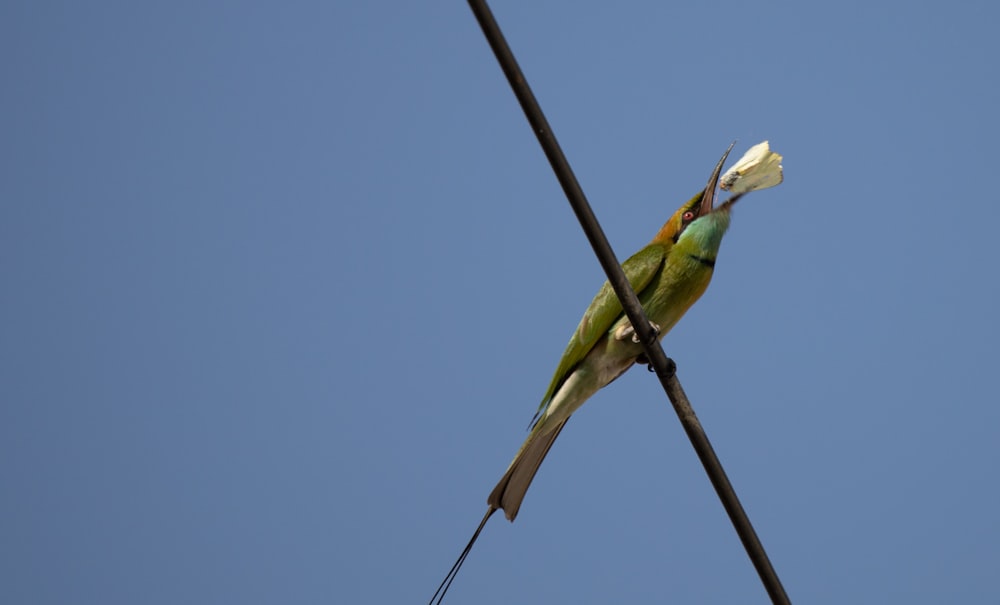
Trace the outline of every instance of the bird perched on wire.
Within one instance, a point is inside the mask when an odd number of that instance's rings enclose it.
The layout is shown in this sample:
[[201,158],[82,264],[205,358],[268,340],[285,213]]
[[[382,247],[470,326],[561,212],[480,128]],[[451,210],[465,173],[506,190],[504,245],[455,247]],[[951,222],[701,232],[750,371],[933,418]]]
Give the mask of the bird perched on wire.
[[[742,159],[720,178],[721,171],[732,145],[718,162],[705,189],[683,204],[662,227],[651,242],[623,263],[622,267],[652,326],[661,339],[705,292],[711,279],[722,239],[729,226],[731,208],[746,192],[778,185],[783,179],[781,156],[771,151],[766,141],[751,148]],[[529,434],[504,474],[488,497],[488,509],[474,534],[431,600],[441,601],[487,521],[498,510],[503,510],[507,520],[514,521],[527,490],[544,458],[572,414],[594,394],[644,358],[644,352],[634,329],[609,283],[605,282],[591,303],[570,339],[536,414]],[[716,207],[717,185],[735,195]]]

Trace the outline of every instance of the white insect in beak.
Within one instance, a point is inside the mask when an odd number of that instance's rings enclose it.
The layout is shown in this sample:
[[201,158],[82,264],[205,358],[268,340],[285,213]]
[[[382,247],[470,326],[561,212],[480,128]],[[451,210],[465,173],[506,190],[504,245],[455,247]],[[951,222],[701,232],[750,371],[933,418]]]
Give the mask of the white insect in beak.
[[723,174],[719,182],[721,189],[730,191],[734,194],[741,194],[752,191],[769,188],[778,185],[783,181],[782,156],[770,150],[768,141],[764,141],[750,148],[738,162]]

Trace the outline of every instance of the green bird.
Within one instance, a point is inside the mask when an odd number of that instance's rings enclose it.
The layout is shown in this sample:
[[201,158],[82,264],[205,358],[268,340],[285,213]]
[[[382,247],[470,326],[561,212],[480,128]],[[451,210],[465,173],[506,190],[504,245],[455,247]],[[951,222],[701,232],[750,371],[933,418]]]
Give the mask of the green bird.
[[[715,208],[716,192],[722,167],[732,146],[725,152],[713,171],[707,187],[682,205],[662,227],[651,242],[624,262],[622,267],[652,326],[661,340],[706,290],[711,279],[722,239],[729,226],[732,206],[748,191],[781,183],[781,156],[770,151],[766,142],[755,147],[722,178],[722,186],[736,194]],[[515,519],[529,486],[547,453],[573,413],[596,392],[616,379],[637,362],[645,359],[643,349],[631,324],[610,284],[606,281],[585,312],[566,348],[536,414],[530,433],[488,498],[488,509],[474,534],[431,600],[440,602],[486,523],[496,511],[502,509],[510,522]]]

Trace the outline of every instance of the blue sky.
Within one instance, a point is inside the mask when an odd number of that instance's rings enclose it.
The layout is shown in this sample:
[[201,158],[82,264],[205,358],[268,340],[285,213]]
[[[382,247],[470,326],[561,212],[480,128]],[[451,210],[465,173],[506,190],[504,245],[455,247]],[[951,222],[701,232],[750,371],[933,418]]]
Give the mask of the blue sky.
[[[0,278],[0,485],[0,601],[7,603],[425,603],[485,511],[485,498],[517,449],[568,337],[604,277],[466,4],[459,3],[14,2],[0,7]],[[785,159],[785,184],[750,196],[738,206],[709,291],[663,342],[792,599],[802,603],[997,602],[999,569],[997,341],[1000,337],[994,155],[1000,133],[995,4],[983,2],[712,3],[496,2],[491,5],[620,259],[644,245],[677,206],[702,187],[720,153],[736,138],[735,156],[765,138]],[[634,369],[583,406],[552,449],[513,525],[497,517],[488,526],[449,595],[453,603],[766,602],[766,596],[654,376]]]

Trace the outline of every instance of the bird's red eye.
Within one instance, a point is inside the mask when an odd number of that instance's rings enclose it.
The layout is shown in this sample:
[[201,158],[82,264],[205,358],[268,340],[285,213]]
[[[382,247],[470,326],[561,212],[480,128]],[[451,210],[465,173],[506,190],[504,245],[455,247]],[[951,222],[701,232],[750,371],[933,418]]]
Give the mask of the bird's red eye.
[[695,216],[693,211],[686,211],[682,216],[683,220],[685,221],[689,221],[693,220],[694,216]]

